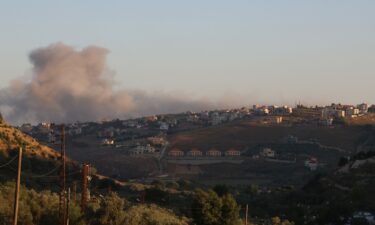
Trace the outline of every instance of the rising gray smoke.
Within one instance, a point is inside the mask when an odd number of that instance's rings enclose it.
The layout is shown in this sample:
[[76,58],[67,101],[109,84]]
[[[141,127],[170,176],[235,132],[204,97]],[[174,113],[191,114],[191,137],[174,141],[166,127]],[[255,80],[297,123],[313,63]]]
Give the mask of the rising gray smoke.
[[200,110],[213,107],[204,101],[194,101],[173,97],[163,94],[156,96],[140,91],[134,91],[115,90],[112,75],[106,67],[106,56],[109,51],[101,47],[91,46],[78,51],[71,47],[61,43],[57,43],[44,48],[40,48],[32,51],[29,57],[33,67],[31,81],[14,80],[8,87],[0,91],[0,110],[8,121],[14,124],[19,124],[25,122],[30,122],[34,123],[44,121],[63,122],[86,121],[94,121],[106,118],[124,118],[130,116],[150,115],[160,113],[180,112],[188,110]]

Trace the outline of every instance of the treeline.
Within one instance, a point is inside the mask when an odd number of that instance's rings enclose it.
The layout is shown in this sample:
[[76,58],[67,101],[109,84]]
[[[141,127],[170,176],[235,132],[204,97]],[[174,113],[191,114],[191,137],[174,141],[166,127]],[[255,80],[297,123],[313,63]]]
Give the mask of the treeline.
[[[188,219],[183,217],[178,217],[172,212],[168,210],[152,204],[131,204],[127,201],[119,197],[114,191],[104,196],[100,197],[95,201],[90,202],[83,212],[78,203],[72,200],[69,206],[69,225],[120,225],[124,224],[133,225],[137,225],[141,224],[148,225],[188,225]],[[59,224],[59,198],[58,194],[48,191],[43,191],[39,192],[22,186],[21,190],[19,212],[19,225],[46,225]],[[12,224],[14,188],[14,182],[9,182],[0,186],[0,225],[7,225]]]
[[[223,185],[206,191],[199,189],[195,190],[191,196],[191,203],[189,202],[187,206],[191,211],[189,218],[181,215],[177,215],[170,209],[163,208],[155,204],[132,203],[121,197],[115,192],[110,192],[103,196],[99,196],[88,203],[86,209],[82,210],[78,201],[71,199],[69,207],[69,225],[124,225],[186,225],[190,224],[201,225],[238,225],[245,224],[244,215],[240,216],[240,207],[233,196]],[[49,191],[36,191],[22,186],[21,188],[18,224],[23,225],[51,225],[60,223],[59,210],[59,197],[57,193]],[[0,185],[0,225],[7,225],[12,223],[14,193],[15,185],[12,181]],[[248,225],[260,224],[271,225],[293,225],[294,223],[276,217],[263,220],[259,223],[249,220]]]

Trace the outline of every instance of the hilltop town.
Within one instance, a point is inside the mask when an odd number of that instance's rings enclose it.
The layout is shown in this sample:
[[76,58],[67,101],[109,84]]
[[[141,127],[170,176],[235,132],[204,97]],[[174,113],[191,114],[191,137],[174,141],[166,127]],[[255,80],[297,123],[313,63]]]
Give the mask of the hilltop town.
[[[87,136],[95,137],[96,141],[102,146],[112,147],[121,150],[126,150],[126,153],[132,155],[145,154],[159,152],[168,144],[167,136],[181,132],[203,128],[212,127],[234,122],[251,120],[255,124],[289,126],[298,126],[302,125],[317,126],[327,126],[342,125],[346,123],[360,123],[361,120],[369,120],[368,123],[375,123],[374,117],[375,113],[375,105],[362,104],[352,105],[332,104],[328,106],[321,106],[307,107],[299,104],[295,107],[285,106],[263,106],[255,105],[252,107],[245,107],[237,109],[231,109],[196,112],[189,112],[176,114],[156,115],[133,119],[119,120],[121,119],[109,120],[105,120],[98,122],[78,122],[69,124],[65,124],[65,129],[68,135],[73,139],[78,137]],[[36,125],[32,125],[28,123],[21,125],[19,129],[45,143],[53,143],[58,135],[59,130],[54,129],[54,125],[48,122],[44,122]],[[186,153],[176,152],[171,152],[171,156],[181,156]],[[207,155],[218,155],[218,152],[211,152]],[[192,151],[189,155],[195,155]],[[235,156],[239,153],[233,153]]]
[[[216,110],[199,112],[188,112],[176,114],[156,115],[133,119],[119,120],[105,120],[98,122],[78,122],[65,125],[70,154],[78,160],[91,162],[103,171],[120,178],[127,178],[146,177],[167,174],[175,176],[190,174],[210,174],[203,171],[202,166],[226,163],[244,165],[249,159],[253,162],[274,162],[299,165],[299,161],[307,168],[312,171],[322,168],[331,168],[340,157],[348,157],[357,150],[354,143],[361,133],[352,126],[345,129],[339,128],[348,124],[375,123],[375,105],[362,104],[355,105],[332,104],[328,106],[316,106],[310,107],[299,105],[294,107],[286,106],[261,106],[257,105],[235,109]],[[50,147],[55,148],[54,143],[60,132],[56,125],[47,122],[36,125],[24,124],[18,128]],[[148,162],[139,169],[139,162]],[[343,140],[335,142],[340,133]],[[186,169],[186,165],[194,165],[191,170]],[[327,156],[326,149],[332,150]],[[115,157],[122,160],[116,163]],[[232,134],[234,129],[240,133]],[[233,138],[226,138],[231,134]],[[111,164],[104,163],[111,161]]]

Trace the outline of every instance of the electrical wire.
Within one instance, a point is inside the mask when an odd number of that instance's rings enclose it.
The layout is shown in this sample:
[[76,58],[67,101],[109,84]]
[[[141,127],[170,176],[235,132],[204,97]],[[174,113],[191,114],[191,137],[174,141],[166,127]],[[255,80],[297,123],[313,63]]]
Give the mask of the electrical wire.
[[33,178],[39,178],[46,177],[54,172],[60,168],[60,166],[57,166],[57,167],[48,172],[44,174],[36,175],[28,176],[26,177]]
[[11,160],[6,163],[2,165],[0,165],[0,169],[1,168],[5,167],[11,164],[18,156],[17,154],[16,156],[11,159]]

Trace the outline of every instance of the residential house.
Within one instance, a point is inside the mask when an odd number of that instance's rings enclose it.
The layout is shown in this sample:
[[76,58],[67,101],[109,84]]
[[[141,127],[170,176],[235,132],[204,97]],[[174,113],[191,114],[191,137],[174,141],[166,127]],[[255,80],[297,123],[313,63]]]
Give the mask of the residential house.
[[237,150],[232,148],[233,149],[230,149],[225,152],[225,156],[240,156],[241,154],[241,152]]
[[187,151],[187,156],[194,156],[192,157],[202,156],[203,155],[202,151],[199,150],[195,148],[193,149],[188,152]]
[[172,150],[168,152],[168,156],[176,157],[180,157],[184,156],[184,152],[181,150],[177,148],[176,148],[172,149]]
[[220,157],[222,155],[221,151],[218,150],[213,148],[206,152],[206,156],[213,157]]
[[336,110],[335,112],[335,116],[339,118],[345,117],[345,115],[346,115],[344,110]]
[[314,157],[310,157],[309,159],[305,161],[305,166],[309,168],[311,171],[315,171],[318,167],[318,162],[317,158]]
[[158,146],[162,146],[166,144],[167,142],[164,137],[160,137],[157,136],[153,137],[148,137],[147,140],[151,145]]
[[160,122],[160,126],[159,129],[162,130],[166,131],[169,130],[169,124],[165,122]]
[[264,157],[270,158],[274,158],[276,154],[275,151],[274,151],[270,148],[264,148],[259,154]]
[[224,120],[224,118],[218,113],[220,112],[213,112],[211,115],[211,124],[215,126],[216,125],[221,124]]
[[51,128],[51,124],[50,123],[42,122],[44,123],[40,123],[37,125],[38,133],[44,134],[48,134],[50,132]]
[[153,147],[149,144],[145,145],[138,145],[134,148],[129,151],[131,155],[132,154],[135,155],[142,154],[153,153],[155,152],[155,148]]
[[102,141],[102,145],[108,146],[113,145],[115,144],[113,143],[115,143],[113,139],[103,139]]
[[347,109],[346,107],[345,114],[347,117],[354,117],[358,115],[360,111],[359,110],[359,109],[352,107],[348,107]]
[[186,117],[186,121],[190,122],[194,122],[192,123],[197,122],[199,121],[199,116],[195,114],[191,114],[193,115],[189,115]]

